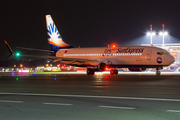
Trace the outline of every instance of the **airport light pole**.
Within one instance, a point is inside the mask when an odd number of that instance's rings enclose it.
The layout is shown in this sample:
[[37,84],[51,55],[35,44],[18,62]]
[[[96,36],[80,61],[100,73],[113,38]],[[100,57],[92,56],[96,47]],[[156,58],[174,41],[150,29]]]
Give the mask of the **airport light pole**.
[[150,32],[145,33],[149,36],[150,36],[150,37],[151,47],[152,45],[152,36],[156,34],[155,32],[152,32],[152,23],[150,26]]
[[162,32],[158,32],[160,33],[158,34],[163,36],[163,42],[162,40],[163,44],[162,46],[164,50],[164,35],[168,35],[168,32],[164,31],[164,26],[166,25],[162,24],[163,30]]

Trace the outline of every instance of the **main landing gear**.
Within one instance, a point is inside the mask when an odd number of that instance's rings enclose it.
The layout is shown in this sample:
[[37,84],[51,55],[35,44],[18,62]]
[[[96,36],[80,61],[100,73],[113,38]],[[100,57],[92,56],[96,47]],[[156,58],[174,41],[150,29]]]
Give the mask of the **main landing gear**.
[[87,69],[87,75],[94,75],[95,72],[93,70]]
[[161,74],[160,69],[161,68],[156,68],[156,75],[160,75]]
[[118,74],[118,70],[116,69],[111,69],[110,72],[111,75],[117,75]]

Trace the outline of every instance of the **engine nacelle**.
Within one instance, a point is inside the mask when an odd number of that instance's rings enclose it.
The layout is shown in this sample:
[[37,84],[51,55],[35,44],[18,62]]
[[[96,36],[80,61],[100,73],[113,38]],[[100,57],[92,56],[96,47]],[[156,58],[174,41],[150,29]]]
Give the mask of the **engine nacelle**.
[[106,69],[106,64],[102,62],[100,63],[99,63],[98,67],[100,71],[105,71]]
[[136,72],[136,71],[140,71],[141,72],[146,70],[146,68],[128,68],[130,72],[131,71]]
[[93,69],[95,71],[105,71],[106,69],[106,64],[104,62],[96,61],[90,61],[88,64],[87,69]]

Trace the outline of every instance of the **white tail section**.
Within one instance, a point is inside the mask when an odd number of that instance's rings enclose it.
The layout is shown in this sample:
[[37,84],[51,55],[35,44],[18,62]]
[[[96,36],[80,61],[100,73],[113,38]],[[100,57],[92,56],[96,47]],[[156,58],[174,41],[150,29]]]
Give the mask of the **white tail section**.
[[48,33],[47,31],[48,37],[48,41],[51,46],[51,49],[54,50],[60,49],[62,48],[66,48],[73,47],[65,43],[62,39],[58,30],[51,17],[51,15],[46,15],[46,22]]

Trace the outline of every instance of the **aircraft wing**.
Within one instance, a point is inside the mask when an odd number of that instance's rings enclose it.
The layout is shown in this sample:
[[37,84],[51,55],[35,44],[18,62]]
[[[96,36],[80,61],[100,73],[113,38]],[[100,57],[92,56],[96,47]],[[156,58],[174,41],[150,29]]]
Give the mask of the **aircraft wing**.
[[[19,56],[30,57],[45,58],[52,59],[56,61],[68,61],[83,62],[90,61],[92,60],[86,59],[72,58],[60,57],[50,56],[46,56],[32,55],[21,55]],[[10,54],[8,57],[12,56],[11,55],[15,55],[15,54],[5,39],[4,41],[5,43],[10,53]],[[38,50],[46,52],[53,52],[55,51],[42,50],[38,49],[33,49],[35,50]],[[32,49],[33,50],[32,48],[24,48],[29,50]]]
[[31,55],[21,55],[19,56],[29,57],[33,57],[42,58],[46,58],[54,60],[58,60],[57,59],[60,61],[72,61],[81,62],[92,61],[90,59],[86,59],[72,58],[61,57],[49,56],[45,56]]
[[17,48],[24,49],[24,50],[37,51],[46,52],[50,53],[54,53],[54,51],[46,50],[39,49],[29,48],[19,47],[15,47]]

